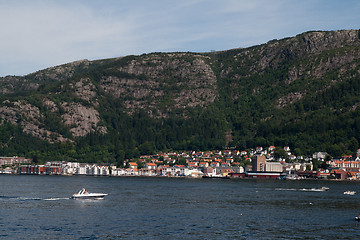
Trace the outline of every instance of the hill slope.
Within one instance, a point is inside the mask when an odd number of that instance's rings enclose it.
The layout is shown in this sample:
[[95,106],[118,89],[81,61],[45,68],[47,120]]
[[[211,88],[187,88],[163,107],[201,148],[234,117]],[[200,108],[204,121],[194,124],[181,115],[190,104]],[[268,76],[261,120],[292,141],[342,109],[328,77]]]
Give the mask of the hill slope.
[[94,61],[84,60],[39,71],[23,77],[10,76],[0,79],[1,155],[13,154],[39,157],[43,159],[53,159],[118,162],[125,158],[167,149],[211,149],[232,146],[243,148],[272,145],[289,145],[298,154],[307,154],[313,151],[327,151],[334,155],[351,152],[359,147],[360,125],[360,98],[359,94],[360,56],[359,30],[345,30],[328,32],[307,32],[291,38],[271,41],[265,44],[249,48],[209,53],[157,53]]

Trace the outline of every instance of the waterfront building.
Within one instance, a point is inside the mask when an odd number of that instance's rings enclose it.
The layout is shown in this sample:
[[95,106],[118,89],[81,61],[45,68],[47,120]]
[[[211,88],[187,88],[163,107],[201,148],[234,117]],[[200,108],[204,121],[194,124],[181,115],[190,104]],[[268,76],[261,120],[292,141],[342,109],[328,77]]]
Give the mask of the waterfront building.
[[213,177],[218,176],[216,169],[217,168],[209,167],[205,167],[203,171],[204,175],[209,177]]
[[197,169],[187,169],[185,173],[185,176],[193,177],[194,178],[198,178],[203,177],[204,173],[201,171]]
[[0,157],[0,166],[7,165],[19,164],[23,164],[30,163],[31,161],[30,159],[26,159],[25,157],[12,156],[14,157]]
[[266,162],[265,165],[265,171],[268,172],[282,172],[283,170],[283,165],[281,163],[277,162]]
[[265,167],[266,157],[262,155],[257,155],[255,159],[252,162],[252,171],[261,172],[265,171]]
[[87,164],[83,163],[80,163],[78,168],[76,168],[76,173],[74,174],[79,175],[86,175],[87,171]]
[[19,168],[19,174],[23,174],[40,175],[59,175],[63,172],[62,171],[60,166],[39,165],[21,165]]
[[80,166],[80,163],[76,162],[64,162],[62,165],[62,173],[66,175],[75,175],[76,173],[77,168],[81,167]]

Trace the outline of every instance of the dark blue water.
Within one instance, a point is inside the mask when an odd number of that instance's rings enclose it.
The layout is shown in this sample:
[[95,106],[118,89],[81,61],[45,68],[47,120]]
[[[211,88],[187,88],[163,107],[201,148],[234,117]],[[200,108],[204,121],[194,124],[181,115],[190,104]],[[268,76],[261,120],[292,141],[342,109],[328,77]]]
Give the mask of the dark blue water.
[[[0,175],[0,239],[7,239],[331,239],[335,238],[346,239],[360,239],[360,223],[353,220],[360,211],[360,186],[358,182],[307,181],[253,180],[200,179],[164,178],[141,178],[42,176],[10,176]],[[110,194],[102,200],[73,200],[68,198],[83,187],[87,188],[90,192],[102,192]],[[301,191],[301,189],[319,188],[323,186],[330,187],[328,192]],[[353,196],[343,195],[345,190],[353,190],[359,193]]]

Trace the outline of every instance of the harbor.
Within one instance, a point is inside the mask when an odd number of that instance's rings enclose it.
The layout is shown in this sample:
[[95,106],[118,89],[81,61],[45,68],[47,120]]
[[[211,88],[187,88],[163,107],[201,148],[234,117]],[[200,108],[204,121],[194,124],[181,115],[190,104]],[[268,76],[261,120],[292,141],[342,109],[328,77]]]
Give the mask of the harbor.
[[259,178],[293,180],[311,179],[348,180],[355,180],[360,179],[360,149],[353,155],[351,155],[334,158],[323,152],[314,153],[311,157],[297,156],[293,155],[289,147],[283,147],[286,157],[276,157],[274,145],[267,148],[259,147],[253,150],[244,151],[236,150],[203,151],[199,152],[191,151],[167,152],[162,152],[152,155],[143,155],[135,159],[126,159],[119,165],[108,163],[101,164],[97,163],[74,162],[64,161],[49,161],[42,164],[35,164],[29,159],[22,157],[0,157],[0,173],[7,174],[36,175],[104,176],[120,177],[125,176],[166,177],[213,178]]
[[[344,190],[360,192],[360,187],[356,181],[319,181],[315,180],[299,181],[286,181],[254,179],[245,179],[240,181],[229,179],[212,179],[141,177],[99,177],[87,176],[69,177],[58,175],[47,176],[19,175],[0,175],[1,186],[0,209],[4,217],[0,219],[0,229],[3,239],[15,237],[21,239],[33,236],[37,238],[74,239],[84,238],[89,239],[212,239],[326,239],[335,235],[342,239],[360,239],[359,223],[353,219],[359,214],[360,195],[343,195]],[[101,192],[109,194],[102,200],[76,200],[70,199],[73,193],[79,191],[83,186],[91,192]],[[309,191],[328,186],[328,191]]]

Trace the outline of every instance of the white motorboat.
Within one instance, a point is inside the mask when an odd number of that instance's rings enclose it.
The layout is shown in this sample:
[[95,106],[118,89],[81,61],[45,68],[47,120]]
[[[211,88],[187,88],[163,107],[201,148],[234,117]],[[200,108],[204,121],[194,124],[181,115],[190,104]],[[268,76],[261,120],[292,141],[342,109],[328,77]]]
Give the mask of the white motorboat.
[[306,189],[304,188],[299,190],[304,191],[309,191],[320,192],[327,191],[330,189],[327,187],[320,187],[322,188],[317,188]]
[[353,191],[346,191],[345,190],[344,195],[353,195],[357,192]]
[[86,192],[88,191],[84,188],[82,188],[78,193],[74,193],[72,196],[73,199],[96,199],[103,198],[107,195],[109,194],[101,193],[92,193]]

